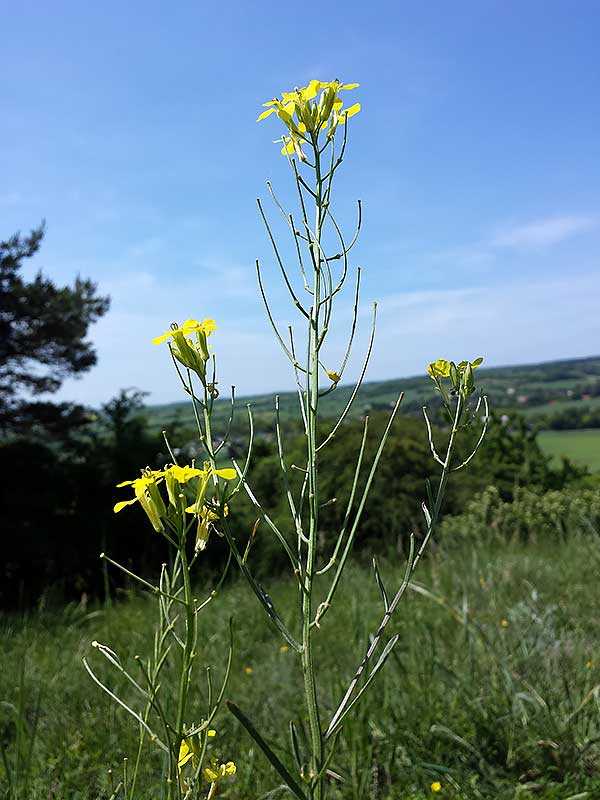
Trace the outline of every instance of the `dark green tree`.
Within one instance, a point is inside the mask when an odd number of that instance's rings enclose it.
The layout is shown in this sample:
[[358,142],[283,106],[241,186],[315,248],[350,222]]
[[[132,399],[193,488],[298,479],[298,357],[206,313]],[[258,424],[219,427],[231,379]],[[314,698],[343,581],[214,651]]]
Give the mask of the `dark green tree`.
[[109,309],[109,298],[98,295],[96,286],[91,280],[78,277],[72,286],[58,286],[39,271],[30,282],[20,274],[25,261],[38,253],[46,229],[43,223],[26,237],[18,233],[5,241],[0,241],[0,430],[3,434],[20,433],[40,428],[59,437],[85,420],[85,413],[82,407],[66,403],[57,404],[37,399],[40,395],[57,392],[66,377],[80,375],[96,363],[96,354],[90,341],[86,339],[89,326],[100,318]]

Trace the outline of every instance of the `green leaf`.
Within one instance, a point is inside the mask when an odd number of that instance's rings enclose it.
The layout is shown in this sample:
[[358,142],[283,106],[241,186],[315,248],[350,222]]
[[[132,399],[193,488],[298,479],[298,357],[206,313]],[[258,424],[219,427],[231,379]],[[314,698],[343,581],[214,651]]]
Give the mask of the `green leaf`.
[[227,699],[226,704],[230,712],[237,718],[261,749],[271,764],[289,788],[292,793],[300,800],[308,800],[302,789],[287,769],[253,725],[249,718],[236,705]]

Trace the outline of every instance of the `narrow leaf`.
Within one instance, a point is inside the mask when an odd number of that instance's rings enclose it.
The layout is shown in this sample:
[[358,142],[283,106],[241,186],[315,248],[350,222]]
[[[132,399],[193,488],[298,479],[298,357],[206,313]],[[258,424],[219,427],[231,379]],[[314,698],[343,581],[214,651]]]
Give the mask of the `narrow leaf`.
[[237,718],[261,749],[271,764],[295,796],[301,800],[307,800],[306,796],[299,785],[267,743],[256,729],[251,721],[236,705],[227,699],[226,704],[230,712]]

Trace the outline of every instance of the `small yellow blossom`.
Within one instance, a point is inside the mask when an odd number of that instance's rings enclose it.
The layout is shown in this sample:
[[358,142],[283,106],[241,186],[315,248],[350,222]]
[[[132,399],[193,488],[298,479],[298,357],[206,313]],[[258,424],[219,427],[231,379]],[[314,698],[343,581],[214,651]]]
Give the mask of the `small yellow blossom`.
[[166,341],[170,338],[175,338],[181,335],[188,336],[196,332],[203,333],[208,336],[217,328],[216,324],[213,319],[207,318],[202,321],[191,319],[186,320],[180,327],[175,324],[167,331],[161,335],[152,339],[153,344],[158,345]]
[[593,667],[593,662],[592,660],[588,660],[585,665],[587,669],[592,669]]
[[203,771],[204,776],[207,781],[212,784],[216,784],[225,778],[234,776],[236,774],[237,770],[235,763],[231,761],[219,764],[218,759],[212,759],[209,766],[205,767]]
[[328,377],[332,382],[332,383],[337,384],[341,380],[341,376],[338,372],[334,371],[330,371],[326,370],[326,373]]
[[152,340],[154,344],[160,344],[170,339],[170,347],[173,357],[185,367],[195,372],[205,386],[206,384],[206,364],[210,356],[207,340],[208,336],[216,329],[215,321],[207,318],[200,322],[193,319],[186,320],[180,327],[174,322],[169,330]]
[[204,471],[188,465],[182,467],[177,465],[173,465],[164,470],[165,477],[170,476],[180,484],[186,483],[193,478],[202,476]]
[[252,675],[253,673],[253,668],[250,666],[245,666],[244,669],[245,674],[248,675]]
[[183,739],[180,745],[178,760],[178,769],[181,770],[183,766],[185,766],[192,757],[193,756],[193,752],[187,741],[188,740]]
[[155,530],[160,533],[163,529],[161,517],[165,515],[166,511],[158,486],[163,477],[162,471],[145,470],[140,478],[119,483],[116,488],[128,486],[133,487],[134,495],[132,499],[116,503],[113,509],[114,513],[118,513],[124,508],[137,502],[143,509]]
[[289,646],[286,644],[282,644],[279,649],[279,652],[283,654],[288,652],[289,650]]
[[505,618],[500,621],[500,626],[503,628],[508,628],[509,626],[509,621]]
[[216,737],[217,733],[215,729],[209,729],[207,732],[207,736],[210,738],[212,738]]
[[433,781],[430,787],[432,792],[437,793],[438,793],[442,790],[442,786],[440,782],[438,781]]
[[451,362],[445,359],[437,359],[437,360],[429,364],[427,370],[428,374],[433,378],[446,378],[450,376],[450,368]]

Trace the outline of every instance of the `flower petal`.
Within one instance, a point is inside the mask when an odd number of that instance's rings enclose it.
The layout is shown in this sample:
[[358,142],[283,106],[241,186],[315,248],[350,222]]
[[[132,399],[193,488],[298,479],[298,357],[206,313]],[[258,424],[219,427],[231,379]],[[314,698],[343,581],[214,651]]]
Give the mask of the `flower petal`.
[[347,119],[355,115],[361,111],[361,103],[356,103],[346,109],[343,109],[339,112],[340,116],[340,124],[344,124]]
[[119,502],[115,505],[113,509],[114,513],[118,513],[124,508],[137,502],[137,498],[133,498],[133,499],[127,501],[123,501]]
[[237,474],[236,470],[232,468],[224,468],[215,470],[215,474],[220,477],[226,480],[232,480],[236,478]]
[[266,110],[259,115],[256,121],[258,122],[261,121],[271,115],[271,114],[275,113],[276,109],[272,107]]

